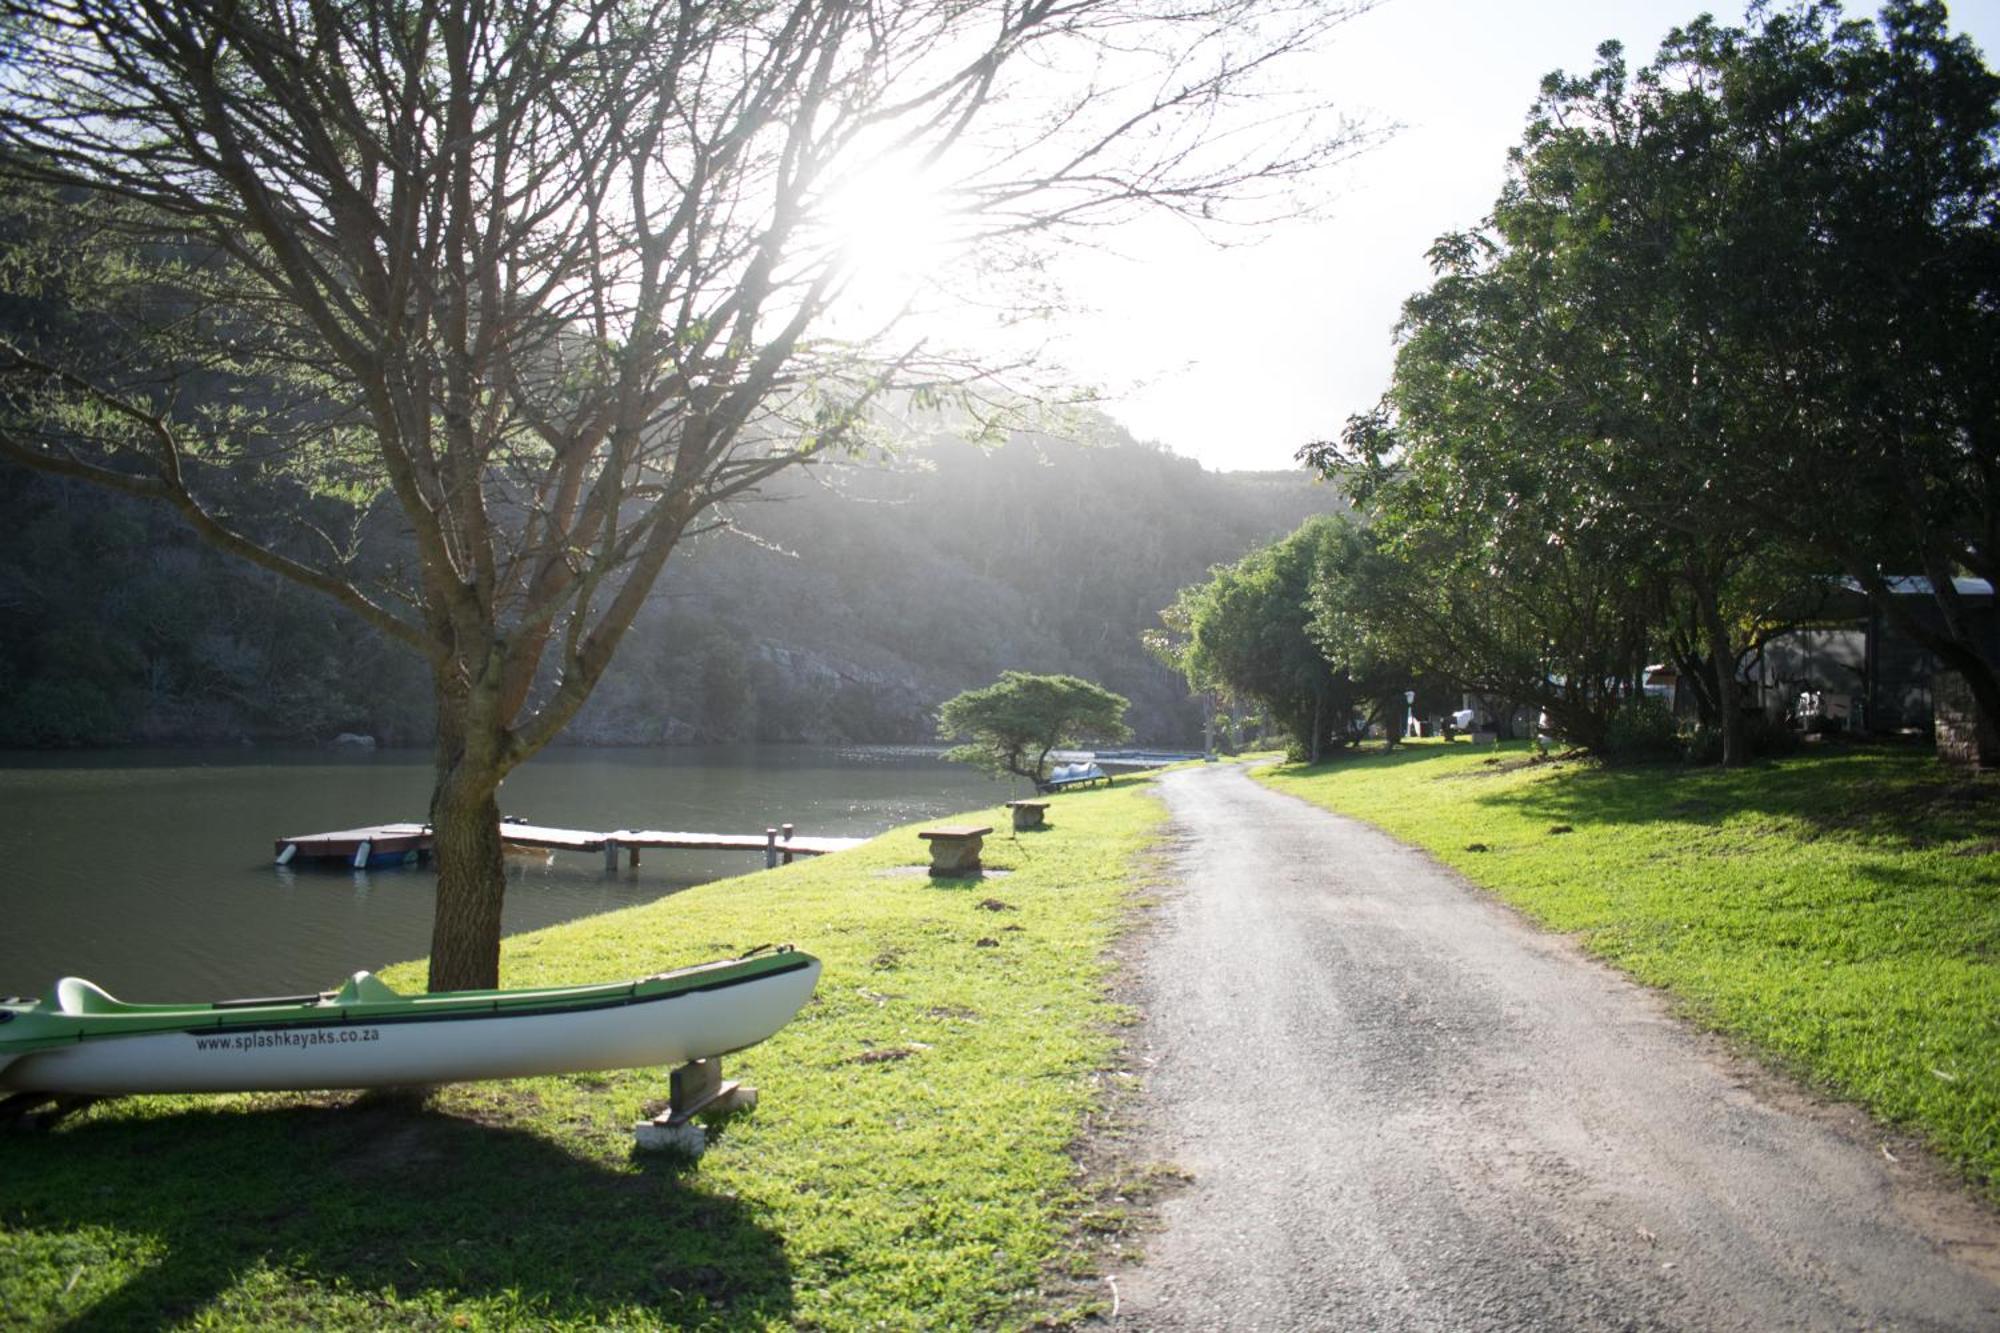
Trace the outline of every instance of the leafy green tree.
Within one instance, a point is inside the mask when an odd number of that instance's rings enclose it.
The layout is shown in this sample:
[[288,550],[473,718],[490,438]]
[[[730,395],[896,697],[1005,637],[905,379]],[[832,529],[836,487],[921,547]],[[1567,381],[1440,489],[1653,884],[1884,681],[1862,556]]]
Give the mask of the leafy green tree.
[[1652,631],[1663,615],[1669,554],[1661,529],[1638,520],[1608,487],[1603,459],[1575,445],[1568,413],[1536,396],[1564,363],[1537,329],[1543,312],[1537,281],[1522,279],[1496,241],[1473,235],[1445,238],[1433,249],[1438,281],[1406,305],[1394,378],[1380,410],[1353,419],[1339,445],[1305,451],[1309,461],[1346,479],[1370,518],[1374,551],[1342,569],[1315,595],[1316,624],[1326,644],[1377,642],[1417,670],[1546,712],[1563,734],[1584,747],[1600,746],[1620,695],[1646,663]]
[[1402,663],[1358,651],[1333,662],[1313,633],[1313,591],[1325,566],[1352,558],[1361,539],[1344,517],[1324,516],[1310,520],[1290,535],[1227,566],[1212,569],[1208,582],[1186,589],[1169,612],[1169,625],[1184,624],[1185,643],[1177,655],[1181,668],[1194,688],[1219,688],[1261,706],[1288,738],[1290,751],[1311,763],[1353,741],[1356,709],[1369,708],[1387,724],[1392,741],[1398,735],[1403,690],[1412,683]]
[[967,741],[947,752],[947,759],[1040,782],[1049,775],[1048,755],[1053,749],[1093,742],[1118,742],[1131,735],[1124,719],[1129,702],[1123,697],[1078,677],[1006,671],[993,685],[961,693],[942,704],[937,714],[940,739]]
[[[1774,16],[1748,32],[1691,24],[1660,56],[1665,80],[1693,76],[1695,85],[1668,101],[1675,124],[1703,128],[1728,167],[1719,201],[1733,223],[1712,258],[1723,283],[1714,324],[1733,361],[1756,371],[1739,379],[1729,405],[1750,418],[1740,434],[1756,447],[1699,459],[1682,453],[1673,460],[1684,475],[1705,474],[1764,524],[1853,578],[1884,617],[1964,677],[1979,707],[1979,748],[1986,763],[2000,763],[2000,666],[1993,642],[1953,581],[1968,571],[2000,587],[2000,249],[2000,84],[1968,39],[1948,33],[1945,5],[1895,0],[1874,23],[1841,23],[1831,4]],[[1894,574],[1927,576],[1931,603],[1899,593]]]
[[[1220,711],[1226,706],[1234,717],[1240,704],[1227,682],[1207,676],[1194,662],[1192,635],[1200,589],[1192,586],[1179,589],[1173,602],[1157,612],[1158,625],[1140,630],[1140,646],[1153,661],[1167,668],[1186,683],[1190,692],[1199,700],[1202,713],[1204,748],[1213,752]],[[1224,742],[1232,753],[1240,740],[1232,726]]]
[[1707,648],[1726,738],[1740,738],[1736,661],[1722,591],[1769,543],[1745,526],[1741,508],[1660,462],[1691,431],[1710,444],[1720,428],[1706,409],[1720,378],[1701,341],[1688,335],[1689,285],[1671,255],[1629,253],[1626,233],[1597,214],[1631,207],[1642,190],[1650,216],[1632,228],[1650,242],[1660,213],[1703,228],[1712,221],[1679,201],[1702,191],[1624,145],[1581,133],[1578,117],[1549,110],[1557,96],[1623,89],[1623,68],[1609,55],[1589,82],[1552,81],[1516,160],[1516,173],[1484,230],[1440,239],[1432,253],[1438,279],[1406,305],[1393,387],[1384,414],[1350,434],[1353,457],[1382,479],[1373,496],[1388,534],[1438,580],[1424,610],[1388,605],[1413,652],[1479,689],[1495,689],[1549,711],[1566,735],[1593,746],[1647,654],[1650,629],[1676,606],[1687,605]]
[[[1368,461],[1384,471],[1378,499],[1392,530],[1430,540],[1461,527],[1474,563],[1535,597],[1617,594],[1617,625],[1573,621],[1597,646],[1549,638],[1551,672],[1616,681],[1635,607],[1654,599],[1663,628],[1678,620],[1707,663],[1726,763],[1746,759],[1737,666],[1797,571],[1846,571],[1898,625],[1966,675],[1984,712],[2000,702],[2000,681],[1950,581],[1957,571],[1999,572],[2000,475],[1991,404],[2000,291],[1995,154],[1996,82],[1967,42],[1947,35],[1943,5],[1897,0],[1876,23],[1843,21],[1831,2],[1755,10],[1746,29],[1699,20],[1668,35],[1655,62],[1631,78],[1614,43],[1589,75],[1548,79],[1503,195],[1485,227],[1438,243],[1436,284],[1407,305],[1394,387],[1360,448],[1312,450],[1322,465]],[[1885,576],[1896,571],[1929,574],[1940,616],[1920,618]]]
[[[1000,272],[1066,228],[1164,209],[1196,221],[1275,194],[1341,153],[1351,131],[1311,132],[1312,105],[1283,91],[1281,71],[1338,27],[1348,8],[1270,0],[1086,0],[1060,5],[934,0],[649,6],[576,0],[175,0],[129,5],[53,0],[8,10],[0,169],[11,200],[39,197],[50,212],[9,266],[81,311],[65,325],[31,324],[0,345],[0,458],[163,502],[220,549],[323,593],[424,658],[435,694],[437,895],[429,981],[434,988],[496,986],[504,883],[496,794],[502,779],[565,728],[598,684],[671,555],[725,504],[792,466],[865,446],[869,407],[890,382],[962,386],[976,370],[888,327],[875,343],[828,328],[829,314],[856,293],[858,259],[839,215],[902,170],[951,205],[950,238]],[[413,563],[371,571],[339,532],[269,538],[218,499],[217,480],[239,472],[341,493],[409,532]],[[1217,109],[1251,98],[1267,112],[1248,133],[1210,140]]]
[[[1644,533],[1604,519],[1573,472],[1543,469],[1533,448],[1481,430],[1476,417],[1463,428],[1437,427],[1420,407],[1398,421],[1382,411],[1353,418],[1337,461],[1322,453],[1321,464],[1337,470],[1371,518],[1341,559],[1323,562],[1312,592],[1311,632],[1332,659],[1345,664],[1379,658],[1400,661],[1413,680],[1431,679],[1548,713],[1559,731],[1585,748],[1599,746],[1621,695],[1644,668],[1650,635],[1662,607],[1653,543]],[[1404,374],[1416,356],[1398,356],[1398,378],[1391,399],[1421,380]]]

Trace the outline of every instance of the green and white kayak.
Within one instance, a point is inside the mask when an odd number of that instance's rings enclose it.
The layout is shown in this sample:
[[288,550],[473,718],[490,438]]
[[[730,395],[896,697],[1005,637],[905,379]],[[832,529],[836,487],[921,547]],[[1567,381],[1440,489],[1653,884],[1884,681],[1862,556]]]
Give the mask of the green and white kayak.
[[624,982],[554,988],[402,994],[363,971],[335,990],[312,995],[181,1005],[125,1004],[83,979],[66,977],[35,1002],[0,1002],[0,1090],[97,1095],[356,1088],[429,1084],[675,1064],[741,1050],[783,1028],[810,997],[821,969],[818,959],[787,948],[777,952],[695,966]]

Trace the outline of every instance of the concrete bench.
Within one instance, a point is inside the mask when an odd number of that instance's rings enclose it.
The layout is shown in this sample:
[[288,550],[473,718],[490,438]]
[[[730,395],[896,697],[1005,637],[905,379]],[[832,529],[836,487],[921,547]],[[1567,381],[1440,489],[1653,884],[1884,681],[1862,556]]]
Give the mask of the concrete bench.
[[920,830],[918,836],[930,843],[931,856],[930,875],[943,877],[977,875],[982,869],[980,857],[984,837],[994,831],[991,826],[951,825]]
[[1045,813],[1049,805],[1048,801],[1014,800],[1006,803],[1007,808],[1011,811],[1013,828],[1017,832],[1043,828],[1045,824]]

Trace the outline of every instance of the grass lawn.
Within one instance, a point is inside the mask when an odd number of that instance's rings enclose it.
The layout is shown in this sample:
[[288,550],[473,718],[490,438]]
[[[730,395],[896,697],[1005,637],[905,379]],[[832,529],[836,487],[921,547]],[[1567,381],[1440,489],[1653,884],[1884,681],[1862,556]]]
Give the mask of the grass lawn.
[[[0,1133],[0,1327],[991,1328],[1065,1313],[1044,1308],[1043,1279],[1080,1260],[1070,1240],[1091,1204],[1069,1151],[1095,1105],[1123,1015],[1107,997],[1108,948],[1162,813],[1140,784],[1059,796],[1047,831],[1011,837],[1003,809],[980,816],[1003,831],[986,841],[987,879],[959,886],[931,882],[913,825],[849,853],[700,887],[647,905],[507,940],[502,979],[511,986],[617,979],[788,940],[825,961],[816,998],[772,1041],[725,1061],[726,1072],[761,1089],[761,1106],[725,1122],[698,1165],[631,1153],[630,1126],[665,1098],[665,1071],[648,1070],[448,1087],[422,1109],[342,1094],[128,1099],[99,1105],[48,1133]],[[394,985],[421,990],[420,963],[384,974]]]
[[1525,745],[1476,749],[1462,742],[1349,757],[1313,768],[1282,766],[1258,774],[1271,786],[1368,821],[1432,854],[1553,930],[1575,933],[1587,947],[1649,984],[1665,988],[1700,1022],[1745,1039],[1807,1078],[1921,1133],[1990,1194],[2000,1192],[2000,778],[1952,773],[1924,752],[1830,747],[1744,769],[1604,768],[1588,763],[1527,763]]

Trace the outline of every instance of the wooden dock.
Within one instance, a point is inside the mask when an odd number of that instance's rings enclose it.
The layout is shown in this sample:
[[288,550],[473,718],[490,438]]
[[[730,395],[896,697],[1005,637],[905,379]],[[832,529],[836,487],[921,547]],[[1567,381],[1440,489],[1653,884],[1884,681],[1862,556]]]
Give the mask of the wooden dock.
[[[567,829],[505,821],[499,829],[504,847],[547,851],[602,852],[607,870],[615,869],[622,849],[633,867],[639,866],[642,849],[764,852],[767,867],[791,863],[795,856],[825,855],[855,847],[866,838],[798,836],[790,824],[767,828],[761,835],[624,829],[606,832]],[[276,864],[287,865],[297,861],[338,861],[358,869],[416,863],[432,851],[433,840],[428,824],[392,823],[334,832],[280,837],[273,842]]]

